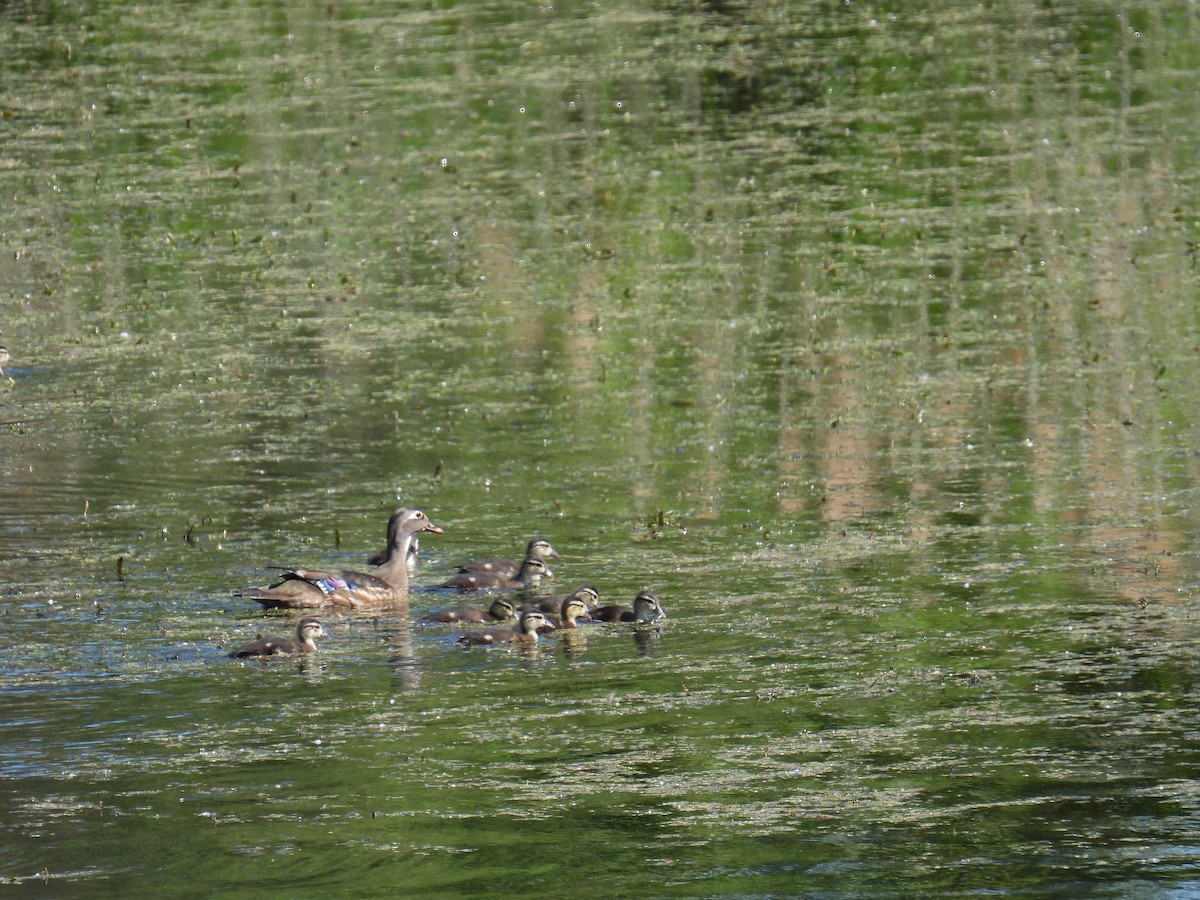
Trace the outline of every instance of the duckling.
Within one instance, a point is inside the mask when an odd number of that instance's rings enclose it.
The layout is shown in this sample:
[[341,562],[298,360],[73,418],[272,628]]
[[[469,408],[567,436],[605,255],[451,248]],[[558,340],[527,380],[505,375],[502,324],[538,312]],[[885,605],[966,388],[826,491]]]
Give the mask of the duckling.
[[571,599],[577,599],[583,603],[587,611],[593,608],[599,602],[599,594],[596,588],[589,584],[583,584],[570,594],[551,596],[535,601],[527,602],[522,609],[536,609],[548,615],[558,615],[561,611],[564,601]]
[[[380,566],[388,562],[396,544],[396,529],[402,518],[403,509],[397,509],[389,519],[385,549],[372,555],[368,559],[368,565],[375,567]],[[414,535],[408,547],[405,558],[407,569],[415,570],[419,555],[419,539]]]
[[549,572],[544,562],[539,557],[528,557],[523,562],[517,576],[513,578],[486,571],[459,573],[440,585],[441,588],[451,588],[463,591],[490,590],[509,590],[526,591],[537,585],[543,576],[548,576]]
[[296,640],[277,637],[263,637],[240,646],[228,654],[231,658],[246,658],[303,653],[310,653],[316,650],[315,638],[325,636],[320,621],[314,618],[304,618],[296,626]]
[[443,533],[443,529],[433,524],[422,510],[400,509],[391,516],[396,521],[394,530],[389,524],[389,531],[394,533],[392,552],[387,562],[367,573],[344,570],[335,572],[329,571],[283,568],[282,580],[270,586],[233,592],[235,596],[252,599],[268,608],[316,608],[334,606],[356,609],[366,606],[378,606],[402,602],[407,598],[409,583],[406,562],[408,543],[420,532]]
[[666,613],[656,597],[648,591],[642,591],[636,596],[632,607],[620,605],[611,605],[592,610],[590,614],[593,619],[605,622],[653,622],[666,618]]
[[8,363],[10,360],[10,354],[6,346],[0,345],[0,377],[4,377],[3,365]]
[[510,600],[503,598],[496,598],[487,609],[477,605],[469,604],[435,612],[425,616],[421,621],[428,623],[494,624],[512,619],[518,614],[516,608]]
[[509,629],[493,629],[477,632],[471,632],[462,636],[458,642],[465,645],[481,645],[490,646],[508,644],[535,645],[539,639],[539,630],[548,626],[546,618],[540,611],[528,611],[523,613],[517,625]]
[[556,629],[573,629],[578,627],[576,620],[582,617],[586,618],[589,614],[589,608],[583,600],[573,594],[562,600],[558,613],[544,613],[547,622]]
[[[521,564],[508,559],[498,558],[485,558],[461,564],[456,567],[456,571],[462,573],[472,573],[485,572],[502,576],[515,580],[519,575]],[[561,558],[559,553],[553,548],[549,541],[543,538],[534,538],[528,542],[524,559],[533,557],[543,560],[550,558]]]

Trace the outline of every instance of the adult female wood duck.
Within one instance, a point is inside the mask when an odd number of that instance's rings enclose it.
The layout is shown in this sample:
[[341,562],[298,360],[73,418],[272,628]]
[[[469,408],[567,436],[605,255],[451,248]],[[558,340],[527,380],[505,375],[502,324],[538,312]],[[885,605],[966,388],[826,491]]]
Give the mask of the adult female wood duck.
[[529,601],[523,605],[522,610],[536,609],[551,617],[561,615],[562,606],[569,600],[575,600],[584,605],[585,614],[598,604],[599,596],[597,589],[589,584],[584,584],[568,595],[557,595]]
[[666,614],[658,600],[650,591],[642,591],[635,597],[633,606],[613,605],[605,606],[592,610],[590,614],[591,618],[605,622],[652,622],[666,618]]
[[540,611],[532,610],[523,613],[517,625],[508,629],[499,628],[467,633],[459,639],[459,643],[467,645],[476,645],[491,646],[507,644],[534,645],[539,641],[539,629],[549,627],[546,618]]
[[517,616],[516,606],[509,600],[504,598],[497,598],[487,608],[477,605],[469,604],[435,612],[423,617],[422,621],[428,623],[495,624],[513,619]]
[[[484,572],[514,579],[518,577],[522,563],[502,558],[485,558],[461,564],[455,567],[457,572],[464,573],[473,573]],[[559,559],[560,555],[552,546],[549,541],[543,538],[534,538],[528,542],[524,559],[536,558],[544,561],[549,558]]]
[[[368,566],[377,567],[386,564],[390,559],[393,549],[396,544],[396,529],[402,518],[403,509],[397,509],[390,518],[388,524],[385,549],[374,554],[368,558]],[[419,553],[419,539],[414,535],[408,546],[405,556],[406,565],[409,570],[415,569]]]
[[303,653],[310,653],[316,650],[315,638],[325,636],[320,621],[314,618],[304,618],[297,624],[295,640],[276,637],[263,637],[236,648],[227,655],[233,658],[246,658]]
[[530,557],[524,560],[516,577],[512,578],[495,573],[483,571],[459,573],[438,586],[462,591],[507,590],[526,591],[537,585],[542,577],[549,574],[545,564],[539,557]]
[[409,583],[406,564],[407,547],[414,535],[422,532],[443,533],[443,529],[433,524],[421,510],[401,509],[392,514],[397,520],[391,556],[387,562],[369,572],[284,569],[282,580],[268,587],[239,591],[235,595],[255,600],[267,608],[316,608],[332,606],[347,608],[375,607],[403,602],[408,595]]

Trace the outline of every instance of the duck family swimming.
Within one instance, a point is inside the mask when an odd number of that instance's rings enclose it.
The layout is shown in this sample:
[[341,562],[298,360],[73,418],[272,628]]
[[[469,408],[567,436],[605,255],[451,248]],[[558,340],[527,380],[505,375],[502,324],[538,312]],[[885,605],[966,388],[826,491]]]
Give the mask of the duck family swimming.
[[[379,563],[366,572],[279,567],[282,577],[269,586],[234,591],[234,596],[250,599],[269,609],[339,609],[343,611],[405,608],[410,588],[408,570],[415,558],[414,546],[420,533],[444,534],[422,510],[404,507],[396,510],[388,520],[388,549],[371,558]],[[657,598],[648,591],[639,592],[631,606],[615,605],[599,606],[600,593],[592,584],[584,584],[568,595],[529,599],[523,604],[506,597],[497,597],[487,606],[467,604],[429,613],[420,620],[430,624],[481,624],[497,626],[461,635],[459,642],[467,646],[536,645],[540,634],[579,627],[581,621],[655,623],[667,617]],[[528,542],[525,559],[518,565],[502,558],[485,558],[458,565],[456,573],[437,587],[460,591],[502,591],[528,594],[545,577],[552,577],[544,560],[561,556],[545,538],[534,538]],[[261,638],[234,650],[230,656],[247,657],[313,652],[316,648],[313,638],[325,636],[319,620],[305,617],[297,626],[296,638]]]

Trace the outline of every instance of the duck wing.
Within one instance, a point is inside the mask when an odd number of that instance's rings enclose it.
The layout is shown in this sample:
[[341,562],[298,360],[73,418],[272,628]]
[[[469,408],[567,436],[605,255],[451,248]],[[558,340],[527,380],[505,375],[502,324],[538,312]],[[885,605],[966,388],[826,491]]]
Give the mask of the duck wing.
[[350,571],[333,571],[284,568],[281,580],[269,587],[236,592],[235,595],[255,600],[267,608],[283,608],[296,609],[330,607],[358,608],[363,606],[390,602],[394,597],[393,589],[386,581],[370,574]]

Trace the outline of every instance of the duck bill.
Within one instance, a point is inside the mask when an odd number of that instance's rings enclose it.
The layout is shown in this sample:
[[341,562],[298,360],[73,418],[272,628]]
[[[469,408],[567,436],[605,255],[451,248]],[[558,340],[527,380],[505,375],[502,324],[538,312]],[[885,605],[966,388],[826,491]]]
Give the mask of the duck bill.
[[438,534],[444,534],[444,529],[429,521],[424,528],[423,531]]

